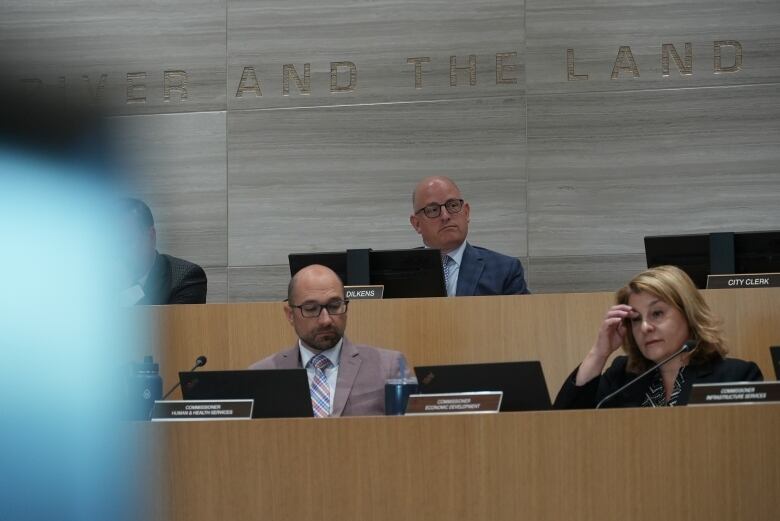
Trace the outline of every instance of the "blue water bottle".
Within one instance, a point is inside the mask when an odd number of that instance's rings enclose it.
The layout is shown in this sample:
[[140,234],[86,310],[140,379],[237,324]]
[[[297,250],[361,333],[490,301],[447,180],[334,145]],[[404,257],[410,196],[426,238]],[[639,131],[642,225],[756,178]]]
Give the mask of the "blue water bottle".
[[155,401],[161,399],[163,382],[159,374],[159,364],[154,362],[152,356],[145,356],[143,362],[133,364],[132,373],[129,378],[128,387],[128,396],[131,413],[129,419],[138,420],[148,420],[150,413]]
[[385,385],[385,415],[405,415],[408,399],[411,394],[416,394],[418,390],[418,382],[416,378],[412,376],[407,376],[404,361],[402,358],[399,363],[399,378],[395,378],[387,379]]

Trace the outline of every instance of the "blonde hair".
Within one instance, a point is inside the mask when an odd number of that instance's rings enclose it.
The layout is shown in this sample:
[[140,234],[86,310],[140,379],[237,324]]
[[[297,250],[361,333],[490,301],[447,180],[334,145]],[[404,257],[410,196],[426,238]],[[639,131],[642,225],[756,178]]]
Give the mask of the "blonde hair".
[[[652,268],[638,274],[616,292],[615,299],[617,304],[627,304],[631,295],[643,292],[651,294],[680,311],[686,319],[692,338],[698,341],[697,347],[690,355],[689,362],[692,366],[702,364],[723,358],[727,352],[726,342],[722,332],[720,319],[716,317],[688,275],[676,266],[665,265]],[[625,320],[627,333],[623,342],[623,349],[628,357],[627,370],[631,372],[641,372],[652,366],[653,362],[643,356],[634,338],[630,322]]]

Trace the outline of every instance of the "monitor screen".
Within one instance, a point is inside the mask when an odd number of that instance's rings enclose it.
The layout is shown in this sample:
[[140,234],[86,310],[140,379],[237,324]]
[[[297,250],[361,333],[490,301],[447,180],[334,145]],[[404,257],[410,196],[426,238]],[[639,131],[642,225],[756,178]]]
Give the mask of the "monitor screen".
[[[368,251],[368,271],[370,285],[384,285],[384,298],[409,298],[446,296],[446,292],[440,254],[439,250],[416,248],[418,249]],[[301,253],[289,255],[290,271],[292,277],[302,268],[314,264],[324,265],[335,271],[346,285],[365,284],[365,281],[349,281],[349,269],[346,252],[321,252],[319,253]]]
[[[780,231],[765,231],[763,232],[752,232],[658,236],[647,236],[644,240],[648,268],[666,264],[678,266],[690,276],[698,288],[705,288],[708,274],[733,274],[770,273],[780,272]],[[725,270],[717,266],[728,266],[732,268]]]
[[546,410],[552,408],[540,361],[522,361],[520,362],[507,362],[445,365],[431,366],[417,366],[414,370],[419,383],[419,393],[424,394],[490,391],[503,391],[500,411],[515,411]]
[[266,369],[262,370],[195,371],[179,373],[182,395],[185,400],[208,400],[253,399],[252,418],[309,417],[313,416],[308,378],[305,369]]

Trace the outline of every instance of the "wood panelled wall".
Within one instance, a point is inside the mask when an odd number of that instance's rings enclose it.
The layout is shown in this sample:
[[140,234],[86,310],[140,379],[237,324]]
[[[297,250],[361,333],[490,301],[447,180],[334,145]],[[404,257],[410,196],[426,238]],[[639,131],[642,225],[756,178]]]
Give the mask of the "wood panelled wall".
[[[565,377],[580,363],[594,341],[601,321],[614,296],[608,293],[582,293],[495,297],[479,297],[356,301],[350,304],[346,334],[353,341],[402,351],[412,365],[540,360],[553,399]],[[158,360],[166,387],[178,379],[178,370],[189,370],[198,355],[207,355],[209,369],[244,369],[254,362],[294,344],[296,336],[284,317],[281,303],[260,302],[186,306],[157,306],[132,311],[141,319],[150,320],[157,335],[134,358],[153,352]],[[757,362],[767,379],[775,379],[768,346],[780,344],[780,289],[707,290],[704,296],[721,318],[730,348],[730,356]]]
[[101,2],[96,0],[6,0],[0,8],[0,59],[6,75],[63,89],[67,96],[101,100],[116,114],[118,140],[124,147],[123,165],[135,177],[131,190],[147,200],[156,214],[161,250],[199,262],[208,269],[211,302],[280,299],[284,293],[287,253],[337,250],[350,247],[403,248],[421,244],[408,222],[411,188],[421,176],[442,173],[457,179],[472,207],[471,242],[522,258],[533,292],[611,291],[644,266],[642,236],[650,234],[775,229],[780,223],[776,196],[780,187],[780,4],[774,1],[435,0],[370,2],[363,0],[193,0]]

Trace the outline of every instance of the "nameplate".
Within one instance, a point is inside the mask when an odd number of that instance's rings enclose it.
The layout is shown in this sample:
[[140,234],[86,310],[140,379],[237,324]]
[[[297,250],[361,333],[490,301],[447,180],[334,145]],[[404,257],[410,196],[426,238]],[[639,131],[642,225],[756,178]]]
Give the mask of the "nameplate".
[[409,396],[405,415],[458,414],[495,413],[499,412],[503,395],[502,391],[486,391],[482,392],[448,393],[444,394],[415,394]]
[[719,275],[708,275],[706,289],[756,288],[780,287],[780,273],[762,273],[760,274]]
[[346,298],[350,300],[375,299],[382,299],[383,297],[384,285],[354,285],[352,286],[345,286]]
[[780,402],[780,382],[775,381],[767,382],[748,382],[704,384],[693,384],[688,405],[711,405],[729,403],[757,403]]
[[151,421],[196,421],[219,420],[240,420],[251,419],[254,400],[250,399],[243,399],[239,400],[189,400],[167,401],[155,401],[151,416]]

